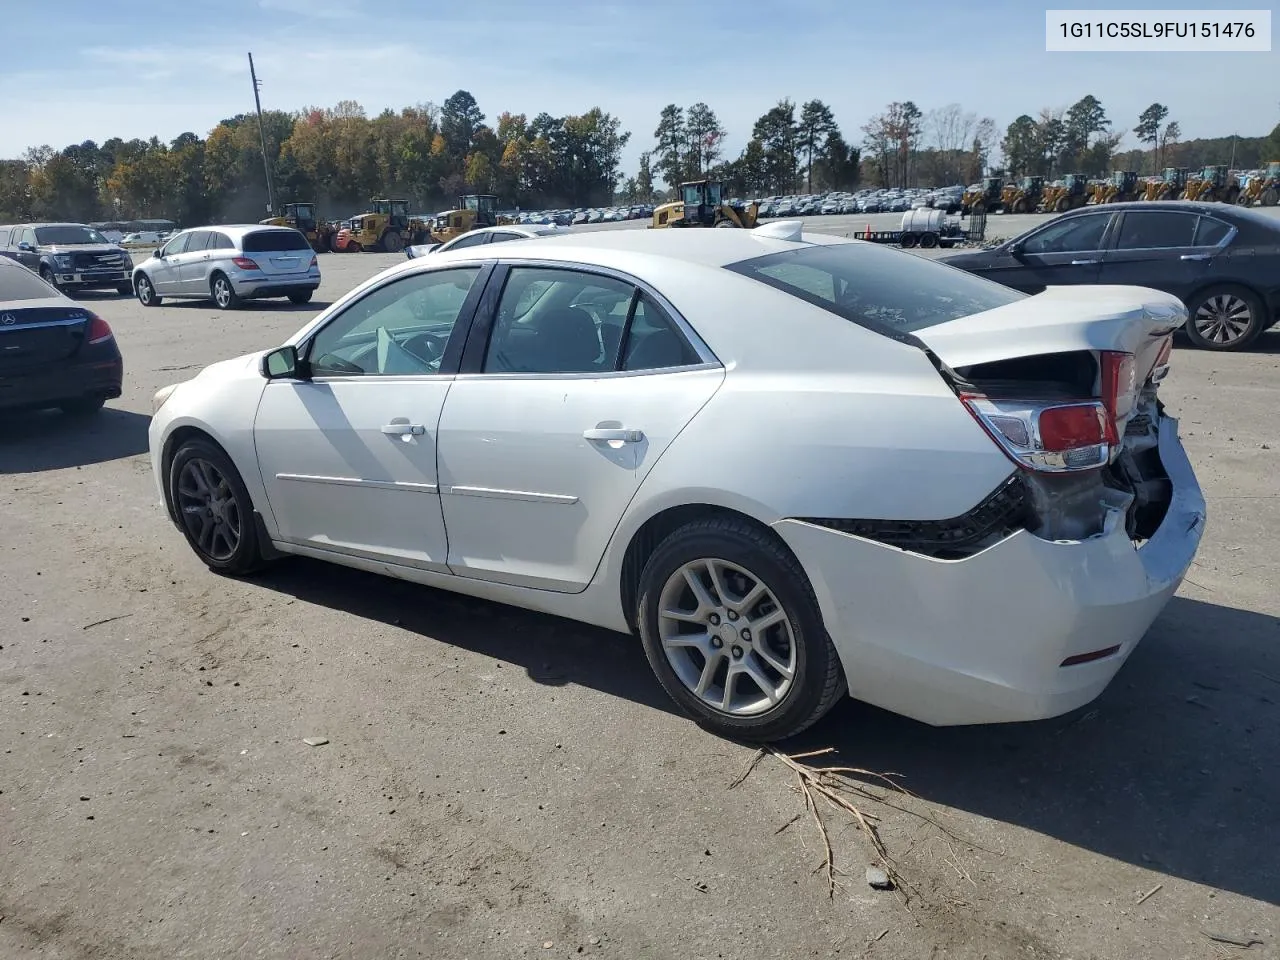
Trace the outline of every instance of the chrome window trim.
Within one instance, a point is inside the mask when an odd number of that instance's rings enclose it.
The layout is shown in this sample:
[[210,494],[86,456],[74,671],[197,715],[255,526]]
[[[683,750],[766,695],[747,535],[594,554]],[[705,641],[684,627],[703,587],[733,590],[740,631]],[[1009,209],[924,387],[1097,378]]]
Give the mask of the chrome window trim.
[[[1211,250],[1217,252],[1223,251],[1239,233],[1238,227],[1228,221],[1197,211],[1175,210],[1157,210],[1130,210],[1120,211],[1121,219],[1119,229],[1115,231],[1115,244],[1104,251],[1108,253],[1143,253],[1176,250],[1194,249]],[[1223,240],[1213,245],[1207,245],[1192,243],[1174,246],[1156,247],[1119,247],[1120,232],[1124,229],[1124,218],[1132,214],[1145,214],[1147,213],[1182,215],[1196,218],[1197,222],[1192,232],[1192,241],[1199,231],[1199,219],[1208,219],[1227,227],[1228,231]]]

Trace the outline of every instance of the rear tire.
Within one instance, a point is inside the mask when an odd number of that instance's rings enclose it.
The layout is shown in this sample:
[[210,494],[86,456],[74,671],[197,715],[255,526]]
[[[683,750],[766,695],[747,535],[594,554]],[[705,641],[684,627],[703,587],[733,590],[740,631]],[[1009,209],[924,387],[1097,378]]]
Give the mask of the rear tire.
[[1263,192],[1260,199],[1260,204],[1265,207],[1276,206],[1280,201],[1280,190],[1272,186]]
[[[689,523],[669,535],[651,555],[641,575],[638,592],[637,623],[647,658],[664,689],[683,710],[704,728],[728,738],[760,742],[781,740],[800,733],[824,716],[846,691],[844,670],[824,625],[813,590],[801,566],[776,538],[738,517],[714,517]],[[747,593],[760,589],[756,600],[743,604]],[[691,583],[695,581],[702,586],[696,594]]]
[[232,576],[244,576],[261,568],[266,563],[261,552],[252,501],[234,464],[219,447],[206,439],[194,439],[182,444],[172,459],[166,480],[167,493],[179,526],[195,554],[213,571]]
[[900,239],[900,246],[907,249],[915,247],[919,242],[919,238],[917,234],[909,232],[905,232]]
[[241,298],[236,292],[229,279],[223,273],[216,273],[212,276],[210,284],[212,297],[215,303],[220,309],[229,310],[237,309],[243,302]]
[[921,234],[919,242],[919,247],[929,249],[937,247],[939,242],[939,237],[936,233],[929,232]]
[[1185,328],[1188,337],[1197,348],[1221,352],[1244,350],[1250,346],[1269,325],[1261,298],[1246,288],[1234,285],[1222,285],[1207,289],[1188,302],[1188,318]]
[[145,307],[152,307],[160,305],[162,300],[156,293],[153,285],[148,276],[141,273],[137,278],[135,285],[135,293],[140,303]]
[[289,294],[288,298],[290,302],[296,305],[302,305],[310,302],[313,296],[313,291],[308,290],[303,292]]

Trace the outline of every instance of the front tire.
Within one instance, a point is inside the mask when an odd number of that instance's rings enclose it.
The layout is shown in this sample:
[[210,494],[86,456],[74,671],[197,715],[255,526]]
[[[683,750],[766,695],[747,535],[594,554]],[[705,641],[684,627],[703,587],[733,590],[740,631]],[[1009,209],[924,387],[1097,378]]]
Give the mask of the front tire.
[[126,281],[117,285],[116,290],[117,294],[121,296],[132,296],[134,292],[132,282]]
[[215,303],[220,309],[227,310],[236,309],[242,304],[242,300],[235,290],[230,281],[224,274],[215,273],[211,281],[211,296]]
[[1221,352],[1243,350],[1252,344],[1268,326],[1266,315],[1261,299],[1249,289],[1233,285],[1222,285],[1205,290],[1188,303],[1188,319],[1185,330],[1192,343],[1199,348]]
[[399,233],[394,231],[389,231],[382,237],[382,246],[385,252],[392,253],[398,253],[404,248],[403,240]]
[[49,284],[60,291],[62,290],[57,281],[56,277],[48,266],[41,266],[39,270],[39,276]]
[[260,548],[251,499],[235,466],[221,449],[207,439],[193,439],[183,444],[174,455],[167,478],[169,499],[184,535],[196,555],[213,571],[232,576],[243,576],[258,570],[264,563]]
[[145,307],[152,307],[160,305],[162,301],[155,291],[154,286],[147,275],[141,273],[137,278],[135,286],[135,293],[140,303]]
[[639,582],[637,623],[647,657],[662,686],[677,704],[700,725],[724,737],[768,743],[794,736],[818,721],[846,691],[844,671],[824,624],[809,580],[795,558],[774,537],[739,518],[719,517],[692,522],[676,530],[661,543],[646,563]]

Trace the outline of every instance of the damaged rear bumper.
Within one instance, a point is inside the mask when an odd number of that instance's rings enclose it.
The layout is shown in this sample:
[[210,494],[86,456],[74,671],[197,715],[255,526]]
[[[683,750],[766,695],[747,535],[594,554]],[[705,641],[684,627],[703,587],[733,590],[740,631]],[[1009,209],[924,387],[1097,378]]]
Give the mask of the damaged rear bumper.
[[[1172,418],[1164,418],[1159,427],[1158,452],[1173,489],[1164,521],[1146,542],[1137,546],[1129,537],[1119,510],[1102,534],[1084,540],[1048,541],[1022,530],[975,554],[960,560],[939,560],[797,520],[782,520],[773,526],[797,555],[812,583],[829,633],[838,648],[853,697],[930,724],[947,725],[1036,720],[1059,715],[1092,701],[1103,691],[1179,586],[1198,548],[1205,524],[1205,502]],[[1115,651],[1081,664],[1071,660],[1111,648]]]

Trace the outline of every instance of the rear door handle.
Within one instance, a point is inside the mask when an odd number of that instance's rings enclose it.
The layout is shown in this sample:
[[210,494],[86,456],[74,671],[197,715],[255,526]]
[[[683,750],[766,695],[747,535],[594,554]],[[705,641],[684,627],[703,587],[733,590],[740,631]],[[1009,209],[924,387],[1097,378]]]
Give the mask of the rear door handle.
[[1085,259],[1081,260],[1072,260],[1070,265],[1095,265],[1101,262],[1099,259]]
[[411,424],[401,418],[381,427],[381,432],[386,435],[406,437],[425,435],[425,426],[417,424]]
[[644,439],[643,431],[618,428],[594,428],[584,431],[583,437],[590,441],[616,441],[630,443],[638,443]]
[[1212,259],[1212,254],[1203,253],[1199,254],[1185,254],[1180,256],[1180,259],[1184,261],[1206,261]]

